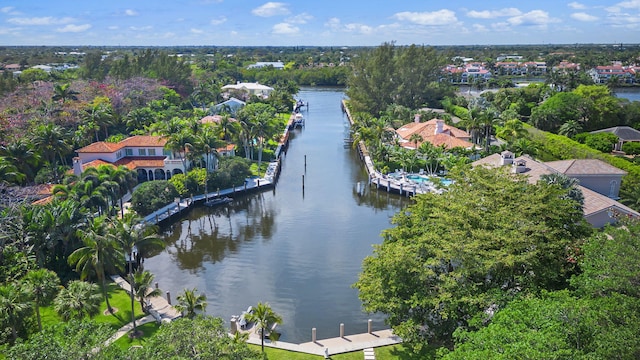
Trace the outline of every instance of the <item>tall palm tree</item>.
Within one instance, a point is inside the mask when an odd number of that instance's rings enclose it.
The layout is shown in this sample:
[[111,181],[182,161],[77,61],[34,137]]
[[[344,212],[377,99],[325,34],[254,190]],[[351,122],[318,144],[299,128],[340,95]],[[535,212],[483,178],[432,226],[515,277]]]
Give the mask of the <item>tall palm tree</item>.
[[178,295],[177,299],[179,303],[174,307],[180,312],[184,313],[187,318],[194,318],[197,310],[205,311],[207,305],[206,298],[204,294],[197,295],[197,287],[192,289],[184,289],[182,294]]
[[40,269],[28,272],[24,279],[27,291],[32,296],[35,306],[35,310],[37,317],[38,327],[41,332],[42,328],[40,309],[40,306],[51,300],[57,292],[60,285],[60,281],[56,273],[47,269]]
[[123,257],[122,251],[112,237],[107,236],[107,230],[105,218],[101,216],[93,219],[89,224],[88,228],[81,230],[81,236],[84,246],[77,249],[69,256],[68,261],[70,265],[75,266],[76,271],[80,273],[81,279],[86,279],[94,272],[97,278],[101,283],[103,293],[107,306],[109,312],[113,312],[106,289],[106,272],[118,269],[122,267],[121,260]]
[[523,123],[517,119],[511,119],[506,121],[504,125],[497,134],[497,136],[505,140],[509,143],[511,143],[520,138],[526,138],[528,135],[528,131],[524,127]]
[[22,173],[26,175],[26,181],[32,181],[35,177],[37,168],[40,163],[41,157],[39,153],[34,148],[34,143],[27,138],[21,137],[0,147],[0,155],[5,157]]
[[19,324],[23,322],[25,316],[29,306],[26,293],[20,287],[15,284],[6,284],[1,286],[0,287],[0,318],[4,319],[9,325],[11,328],[11,332],[13,341],[17,340],[17,328]]
[[92,317],[100,312],[101,295],[98,286],[94,284],[79,280],[75,280],[68,283],[67,287],[62,289],[54,300],[54,308],[59,315],[66,321],[73,319],[79,320],[87,316]]
[[[66,164],[65,157],[71,151],[71,147],[67,142],[70,137],[63,127],[50,123],[36,125],[32,135],[32,140],[36,148],[40,150],[46,160],[56,169],[57,165],[56,156],[64,166]],[[56,172],[56,178],[58,175]]]
[[55,101],[60,101],[62,104],[68,100],[78,100],[77,96],[79,93],[70,88],[70,83],[63,84],[54,84],[54,94],[51,99]]
[[261,333],[261,344],[262,350],[264,353],[264,345],[265,333],[270,329],[273,324],[282,324],[282,317],[273,311],[269,304],[265,303],[259,302],[253,310],[253,312],[248,314],[247,321],[255,322],[257,330]]
[[128,213],[121,219],[114,219],[110,221],[109,235],[122,251],[125,256],[129,258],[128,263],[127,274],[133,273],[133,264],[134,260],[138,259],[149,251],[156,249],[161,249],[165,246],[161,238],[157,234],[157,228],[143,223],[141,218],[133,213]]
[[422,136],[421,135],[417,133],[412,133],[409,139],[409,141],[414,143],[414,149],[418,150],[418,143],[422,142],[424,140]]
[[134,274],[133,272],[132,281],[135,297],[137,297],[141,306],[142,310],[146,313],[148,313],[148,309],[146,305],[146,300],[151,297],[157,297],[162,295],[161,290],[152,286],[154,276],[151,272],[138,270]]
[[[108,130],[109,126],[113,125],[113,119],[112,110],[110,104],[102,103],[95,104],[91,106],[85,110],[84,119],[86,122],[91,123],[95,125],[97,129],[104,130],[105,136],[105,140],[109,137]],[[96,141],[100,141],[98,133],[96,129]]]

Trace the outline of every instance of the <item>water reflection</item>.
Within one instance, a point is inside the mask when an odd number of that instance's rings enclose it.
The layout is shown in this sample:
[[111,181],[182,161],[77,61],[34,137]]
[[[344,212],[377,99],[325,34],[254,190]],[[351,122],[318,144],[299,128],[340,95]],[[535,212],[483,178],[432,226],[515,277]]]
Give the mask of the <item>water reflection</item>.
[[[339,323],[344,323],[346,335],[366,331],[367,319],[372,318],[376,330],[384,327],[382,316],[363,313],[356,291],[351,285],[357,280],[363,259],[372,253],[372,245],[381,242],[380,231],[391,226],[390,219],[396,211],[411,202],[409,198],[377,191],[367,185],[367,173],[354,150],[343,145],[348,129],[347,119],[340,111],[341,90],[310,89],[301,91],[300,97],[310,103],[304,128],[293,131],[291,143],[282,161],[282,173],[275,190],[238,198],[226,207],[214,209],[204,207],[193,210],[164,231],[169,247],[145,261],[145,267],[155,274],[161,289],[177,294],[185,288],[196,287],[207,295],[207,313],[227,319],[258,302],[268,302],[283,318],[281,341],[301,342],[310,341],[311,328],[317,328],[318,339],[339,336]],[[306,177],[304,194],[302,188],[302,175]]]

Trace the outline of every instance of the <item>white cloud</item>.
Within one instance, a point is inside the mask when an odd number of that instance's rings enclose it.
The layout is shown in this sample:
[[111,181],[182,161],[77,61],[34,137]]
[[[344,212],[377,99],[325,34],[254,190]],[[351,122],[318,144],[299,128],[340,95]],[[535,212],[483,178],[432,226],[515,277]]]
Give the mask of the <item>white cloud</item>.
[[8,7],[4,7],[0,8],[0,12],[4,13],[8,13],[10,12],[15,8],[11,6],[6,6]]
[[61,33],[72,32],[76,33],[78,32],[82,32],[87,30],[92,27],[90,24],[77,25],[71,24],[69,24],[61,28],[56,29],[57,32],[63,32]]
[[538,26],[544,26],[550,23],[560,22],[558,20],[549,16],[548,12],[540,10],[534,10],[527,13],[518,16],[512,17],[507,20],[511,25]]
[[455,15],[453,11],[446,9],[436,11],[432,12],[402,12],[394,14],[393,17],[394,18],[401,21],[406,21],[417,24],[422,25],[427,25],[431,26],[436,25],[446,25],[456,23],[458,20]]
[[374,28],[370,26],[364,24],[354,23],[345,24],[343,25],[339,19],[334,17],[334,18],[329,19],[329,21],[325,23],[325,26],[330,28],[331,30],[336,31],[365,34],[366,35],[370,34],[374,32]]
[[290,12],[287,7],[286,3],[274,2],[268,2],[263,5],[256,8],[251,11],[254,15],[262,17],[269,17],[279,15],[288,15]]
[[516,8],[505,8],[498,10],[488,10],[478,11],[472,10],[467,13],[467,16],[473,18],[490,19],[500,17],[504,17],[517,16],[523,14],[520,10]]
[[568,6],[573,9],[582,10],[580,9],[585,9],[587,8],[586,5],[574,1],[574,2],[569,3]]
[[147,31],[152,29],[154,27],[150,26],[144,26],[140,27],[132,26],[128,29],[135,31]]
[[494,31],[499,32],[511,31],[511,27],[509,23],[505,22],[499,22],[491,25],[491,29]]
[[203,34],[204,32],[203,30],[199,29],[191,28],[190,31],[191,33],[196,34]]
[[19,25],[54,25],[67,24],[75,21],[75,19],[68,17],[61,18],[47,17],[35,17],[31,18],[11,18],[7,20],[7,22]]
[[226,22],[227,20],[228,19],[224,16],[221,16],[216,19],[212,19],[210,23],[213,25],[220,25]]
[[630,1],[626,1],[620,2],[612,6],[605,8],[606,11],[616,13],[621,12],[623,8],[624,9],[640,10],[640,0],[628,0]]
[[299,33],[300,29],[299,28],[288,23],[279,23],[274,25],[272,29],[272,33],[276,34],[285,35],[290,35]]
[[286,19],[286,22],[292,24],[305,24],[310,20],[314,17],[306,13],[302,13],[297,15],[290,17]]
[[574,13],[570,15],[571,17],[572,18],[579,21],[589,22],[598,20],[598,17],[582,12],[578,12],[580,13]]
[[478,24],[473,24],[472,26],[474,31],[477,32],[486,32],[489,30],[486,27],[486,26]]
[[138,14],[138,12],[132,9],[126,9],[124,13],[126,14],[124,15],[131,16],[137,16]]
[[111,25],[113,26],[108,26],[108,29],[111,30],[118,30],[119,28],[119,26],[115,25]]

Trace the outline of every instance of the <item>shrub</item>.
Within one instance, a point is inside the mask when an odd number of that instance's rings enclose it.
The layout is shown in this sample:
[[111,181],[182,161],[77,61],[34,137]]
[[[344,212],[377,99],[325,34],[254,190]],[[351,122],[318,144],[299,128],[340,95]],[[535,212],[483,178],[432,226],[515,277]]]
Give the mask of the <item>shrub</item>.
[[141,216],[145,216],[153,212],[174,201],[174,198],[179,197],[179,194],[174,185],[165,180],[157,180],[143,183],[136,188],[133,193],[131,199],[132,209],[136,211]]
[[622,149],[625,153],[631,155],[635,155],[640,154],[640,142],[627,142],[623,144]]

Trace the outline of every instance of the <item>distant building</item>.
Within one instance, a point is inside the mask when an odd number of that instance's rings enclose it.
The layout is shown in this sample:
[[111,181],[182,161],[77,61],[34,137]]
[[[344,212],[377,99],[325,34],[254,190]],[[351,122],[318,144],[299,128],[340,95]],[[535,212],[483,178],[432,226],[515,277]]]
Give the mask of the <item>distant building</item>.
[[232,97],[227,100],[221,103],[211,106],[210,113],[214,114],[218,114],[223,112],[227,112],[233,115],[235,115],[237,111],[246,105],[245,102],[234,97]]
[[[414,122],[406,124],[395,131],[400,140],[400,145],[405,148],[412,149],[418,147],[424,142],[428,142],[437,147],[442,146],[447,149],[459,147],[470,149],[475,147],[473,143],[469,142],[470,135],[466,132],[453,126],[447,125],[440,119],[432,119],[423,123],[419,123],[419,117],[417,114]],[[413,134],[418,134],[423,140],[416,142],[410,140]]]
[[260,68],[268,67],[270,66],[276,69],[282,70],[285,66],[285,64],[280,61],[276,61],[278,62],[257,62],[248,66],[247,69]]
[[637,130],[628,126],[618,126],[589,132],[593,134],[605,132],[615,134],[618,138],[618,142],[614,145],[614,150],[618,151],[622,151],[622,146],[627,142],[640,142],[640,131]]
[[247,83],[239,82],[235,84],[222,86],[222,90],[227,92],[234,91],[240,92],[245,94],[249,96],[253,95],[265,98],[269,96],[274,89],[271,87],[257,83]]

